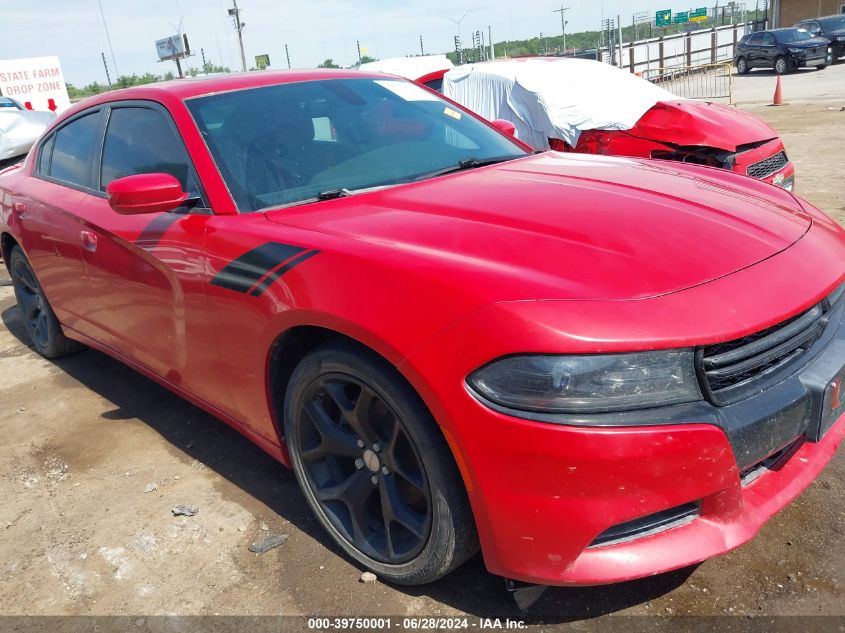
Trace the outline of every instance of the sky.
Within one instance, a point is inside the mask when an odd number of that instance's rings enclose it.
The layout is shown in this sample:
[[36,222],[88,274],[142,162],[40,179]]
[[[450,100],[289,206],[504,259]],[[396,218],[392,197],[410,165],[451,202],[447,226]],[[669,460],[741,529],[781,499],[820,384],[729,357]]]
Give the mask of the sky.
[[[544,33],[560,35],[560,0],[459,0],[360,0],[353,2],[333,0],[239,0],[247,64],[254,67],[254,56],[269,53],[272,68],[286,68],[285,43],[289,48],[293,68],[313,67],[329,57],[342,66],[357,62],[356,40],[373,57],[381,59],[420,53],[419,39],[422,34],[426,54],[453,50],[456,21],[466,14],[459,29],[466,47],[473,31],[491,28],[495,41],[529,38]],[[114,55],[110,51],[98,0],[0,0],[0,59],[54,55],[60,58],[66,81],[77,86],[107,81],[100,52],[105,52],[111,76],[176,71],[174,62],[158,62],[154,41],[176,33],[180,25],[196,55],[187,61],[187,66],[202,67],[200,49],[204,49],[207,61],[240,70],[240,59],[235,30],[227,12],[232,0],[100,0]],[[635,12],[663,9],[684,10],[690,6],[670,0],[566,0],[567,33],[599,29],[603,17],[621,15],[623,24],[629,24]]]

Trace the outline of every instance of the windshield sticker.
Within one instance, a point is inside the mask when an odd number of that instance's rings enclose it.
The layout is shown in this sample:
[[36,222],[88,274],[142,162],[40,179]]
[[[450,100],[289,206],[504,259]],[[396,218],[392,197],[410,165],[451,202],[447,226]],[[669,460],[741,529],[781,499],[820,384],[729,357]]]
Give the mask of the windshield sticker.
[[457,120],[461,120],[461,113],[455,110],[448,107],[447,106],[444,110],[444,114],[453,118]]
[[392,80],[375,80],[375,83],[387,89],[406,101],[439,101],[439,98],[418,85],[406,81]]

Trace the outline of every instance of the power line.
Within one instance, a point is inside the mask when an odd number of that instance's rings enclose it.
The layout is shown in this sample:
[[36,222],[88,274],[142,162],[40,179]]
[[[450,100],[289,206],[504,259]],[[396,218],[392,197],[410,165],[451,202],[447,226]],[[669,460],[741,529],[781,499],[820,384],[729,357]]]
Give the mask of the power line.
[[105,18],[101,0],[98,0],[98,4],[106,35],[107,41],[110,51],[116,76],[119,77],[120,75],[116,64],[116,60],[113,49],[110,37],[109,32]]

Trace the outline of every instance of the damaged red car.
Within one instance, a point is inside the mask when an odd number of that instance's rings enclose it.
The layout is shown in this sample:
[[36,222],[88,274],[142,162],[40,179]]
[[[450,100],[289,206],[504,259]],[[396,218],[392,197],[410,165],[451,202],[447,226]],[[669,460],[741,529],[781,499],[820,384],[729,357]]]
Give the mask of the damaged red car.
[[781,140],[771,127],[753,115],[723,104],[681,98],[631,73],[603,63],[579,59],[532,58],[467,65],[444,70],[436,77],[429,73],[420,79],[422,83],[433,81],[443,94],[488,119],[504,119],[514,123],[516,136],[536,149],[551,149],[568,152],[664,159],[722,168],[763,180],[790,190],[794,187],[795,171]]
[[539,154],[470,111],[410,81],[359,71],[326,70],[252,73],[208,80],[170,82],[104,93],[70,107],[41,137],[24,163],[0,173],[0,242],[32,348],[51,359],[91,346],[125,363],[231,425],[295,472],[306,500],[338,549],[388,582],[419,585],[442,577],[480,549],[491,573],[535,584],[591,585],[644,577],[700,562],[744,544],[811,483],[832,457],[845,434],[845,231],[815,207],[782,189],[723,170],[675,162],[551,152]]

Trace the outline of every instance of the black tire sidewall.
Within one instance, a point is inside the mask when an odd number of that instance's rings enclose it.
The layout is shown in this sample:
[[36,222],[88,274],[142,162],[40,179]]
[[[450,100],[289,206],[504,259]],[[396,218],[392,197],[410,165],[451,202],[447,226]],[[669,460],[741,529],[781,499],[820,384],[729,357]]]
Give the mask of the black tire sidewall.
[[[433,580],[443,575],[467,557],[456,551],[456,529],[468,529],[456,524],[467,520],[462,506],[467,507],[466,494],[445,440],[419,397],[385,360],[365,350],[342,343],[329,344],[312,351],[294,370],[286,394],[284,412],[284,432],[293,468],[308,503],[320,522],[346,554],[386,580],[399,584],[419,584]],[[328,373],[347,374],[367,384],[401,416],[404,426],[421,457],[430,488],[432,510],[431,529],[427,543],[415,558],[405,563],[393,565],[374,560],[359,551],[333,526],[316,499],[308,483],[299,453],[296,420],[307,387],[317,376]]]

